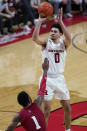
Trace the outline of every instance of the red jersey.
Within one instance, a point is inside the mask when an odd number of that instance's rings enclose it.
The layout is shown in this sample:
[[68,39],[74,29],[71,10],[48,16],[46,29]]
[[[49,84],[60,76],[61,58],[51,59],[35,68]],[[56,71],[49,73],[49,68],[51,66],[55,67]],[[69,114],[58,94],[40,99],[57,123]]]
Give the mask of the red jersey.
[[33,103],[27,107],[22,109],[19,113],[19,114],[21,118],[22,122],[21,122],[23,127],[24,127],[25,130],[26,128],[26,131],[46,131],[46,125],[44,115],[40,108],[39,107],[36,103]]

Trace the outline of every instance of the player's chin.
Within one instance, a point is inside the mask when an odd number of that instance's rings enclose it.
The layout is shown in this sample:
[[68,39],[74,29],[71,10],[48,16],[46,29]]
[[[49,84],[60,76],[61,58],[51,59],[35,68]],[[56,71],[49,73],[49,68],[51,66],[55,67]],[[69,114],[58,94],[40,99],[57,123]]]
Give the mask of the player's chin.
[[49,37],[53,40],[55,40],[55,37]]

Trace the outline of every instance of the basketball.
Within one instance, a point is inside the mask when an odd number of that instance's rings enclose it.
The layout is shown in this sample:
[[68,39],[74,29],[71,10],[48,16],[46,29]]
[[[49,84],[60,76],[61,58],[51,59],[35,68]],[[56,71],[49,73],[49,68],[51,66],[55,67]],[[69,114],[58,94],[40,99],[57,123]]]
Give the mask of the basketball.
[[53,5],[52,7],[51,3],[47,2],[43,2],[39,4],[38,8],[38,12],[41,17],[47,17],[52,15],[53,13]]

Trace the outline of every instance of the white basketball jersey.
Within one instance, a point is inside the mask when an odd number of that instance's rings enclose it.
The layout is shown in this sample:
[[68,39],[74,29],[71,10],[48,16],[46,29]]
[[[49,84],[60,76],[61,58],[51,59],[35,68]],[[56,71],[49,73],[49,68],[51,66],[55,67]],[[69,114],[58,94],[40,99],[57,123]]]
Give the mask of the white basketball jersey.
[[42,62],[44,62],[44,59],[47,57],[49,61],[49,69],[47,75],[52,76],[53,76],[57,77],[58,75],[59,74],[63,72],[64,72],[65,62],[65,60],[66,52],[64,43],[62,39],[60,39],[58,44],[56,44],[50,39],[49,38],[45,49],[43,50],[42,51]]

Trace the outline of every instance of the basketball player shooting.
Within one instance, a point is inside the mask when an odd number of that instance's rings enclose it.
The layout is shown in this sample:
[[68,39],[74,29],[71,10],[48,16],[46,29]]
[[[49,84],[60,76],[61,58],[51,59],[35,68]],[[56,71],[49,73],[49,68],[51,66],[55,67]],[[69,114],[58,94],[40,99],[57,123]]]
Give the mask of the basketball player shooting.
[[[50,34],[50,38],[43,38],[45,39],[40,38],[39,34],[41,25],[46,19],[47,18],[40,18],[39,16],[39,20],[35,28],[33,33],[32,38],[35,42],[36,43],[42,47],[42,62],[44,61],[45,57],[47,57],[49,61],[49,69],[47,73],[47,78],[46,85],[47,95],[44,96],[44,111],[46,122],[48,122],[48,118],[50,113],[50,103],[53,97],[53,96],[57,99],[59,100],[62,105],[64,109],[64,117],[65,127],[65,131],[70,131],[71,116],[70,99],[69,92],[66,85],[63,74],[62,74],[64,71],[65,63],[66,51],[70,45],[71,41],[71,37],[70,34],[67,29],[62,20],[63,13],[62,8],[58,10],[59,11],[57,19],[58,22],[55,24],[51,25]],[[64,34],[64,40],[60,37]],[[41,81],[42,76],[40,79],[40,83]]]

